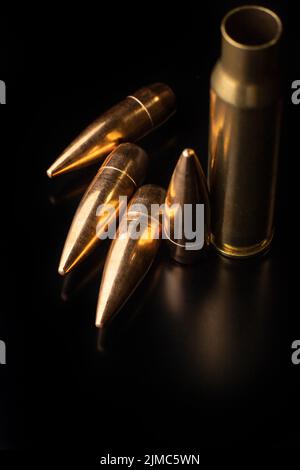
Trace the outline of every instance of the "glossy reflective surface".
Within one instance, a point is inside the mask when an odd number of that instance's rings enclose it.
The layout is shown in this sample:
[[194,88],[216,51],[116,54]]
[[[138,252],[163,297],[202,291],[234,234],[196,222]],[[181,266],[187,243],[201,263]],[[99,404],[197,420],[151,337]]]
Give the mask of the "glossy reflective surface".
[[[209,447],[216,441],[225,446],[243,445],[250,441],[258,444],[266,441],[278,444],[285,440],[285,427],[289,418],[289,356],[286,261],[280,246],[283,234],[279,231],[271,251],[263,257],[241,262],[220,257],[211,249],[196,265],[181,265],[170,259],[166,244],[162,245],[157,258],[148,273],[127,302],[104,331],[98,332],[94,325],[98,294],[104,260],[101,253],[94,258],[96,274],[87,283],[79,281],[80,289],[68,299],[60,301],[61,281],[55,276],[55,264],[49,253],[44,276],[52,276],[51,291],[48,295],[51,312],[51,336],[55,334],[57,359],[63,357],[59,375],[64,375],[67,369],[71,381],[62,396],[60,391],[56,395],[62,405],[78,386],[73,400],[83,399],[75,415],[86,429],[84,437],[75,425],[72,437],[98,449],[100,437],[103,447],[110,449],[112,440],[118,448],[145,448],[149,446],[173,446],[196,449],[201,439],[200,447]],[[177,151],[186,140],[186,134],[180,135],[176,122],[167,126],[158,139],[151,139],[144,143],[151,162],[149,175],[146,180],[167,186],[177,159]],[[66,216],[66,204],[51,210],[51,226]],[[64,430],[68,432],[75,404],[72,399],[64,414]],[[101,422],[101,430],[89,423],[97,417]],[[125,287],[130,272],[125,271],[123,280]],[[169,136],[177,130],[177,137],[170,141]],[[190,130],[191,141],[198,132]],[[57,235],[56,245],[61,246]],[[52,374],[56,376],[56,366]]]
[[[147,151],[151,163],[146,181],[167,188],[181,148],[192,147],[198,153],[203,169],[207,168],[207,142],[209,74],[219,52],[219,23],[228,8],[226,2],[204,4],[205,12],[199,28],[198,5],[190,9],[180,8],[180,19],[155,17],[155,34],[149,34],[153,29],[153,16],[138,23],[132,14],[130,26],[120,17],[118,27],[125,47],[115,50],[102,47],[115,29],[110,21],[104,22],[81,10],[78,22],[72,21],[66,35],[66,22],[54,11],[53,22],[34,23],[32,39],[28,40],[28,21],[20,23],[20,41],[25,47],[15,49],[16,65],[14,81],[7,86],[10,105],[0,108],[10,127],[8,151],[2,163],[12,164],[3,174],[5,180],[19,180],[20,196],[13,207],[2,203],[2,220],[17,222],[16,231],[6,230],[9,240],[16,233],[12,251],[3,250],[9,261],[3,279],[0,338],[7,341],[8,368],[0,370],[0,442],[9,446],[30,446],[34,452],[43,448],[42,462],[52,456],[60,463],[60,448],[67,451],[67,463],[84,453],[84,469],[88,460],[99,461],[99,456],[107,452],[125,455],[149,452],[208,452],[211,459],[230,446],[229,459],[243,448],[247,450],[267,449],[271,455],[278,446],[288,447],[299,443],[297,368],[290,363],[290,344],[300,335],[295,323],[299,316],[297,307],[288,308],[294,289],[288,289],[289,279],[298,268],[289,213],[289,175],[299,149],[291,144],[292,131],[298,132],[299,109],[290,102],[290,82],[299,76],[286,52],[286,91],[283,145],[280,156],[280,181],[275,234],[271,250],[265,257],[241,262],[221,258],[213,251],[196,265],[183,266],[172,261],[163,246],[151,269],[124,308],[100,338],[94,324],[103,259],[102,249],[97,250],[66,278],[59,277],[57,269],[66,234],[82,194],[52,203],[48,196],[59,193],[71,180],[71,173],[50,181],[44,173],[56,156],[75,136],[99,115],[99,107],[106,109],[143,84],[158,80],[169,83],[176,94],[180,111],[163,126],[140,143]],[[137,38],[142,38],[143,55],[124,52],[136,50]],[[16,116],[20,119],[19,144],[15,141]],[[275,3],[284,14],[288,1]],[[3,202],[7,200],[7,185],[2,184]],[[36,38],[43,46],[37,58]],[[66,293],[61,299],[66,280],[70,284]],[[298,25],[291,43],[297,44]],[[116,18],[114,8],[106,18]],[[184,23],[191,26],[182,34]],[[24,59],[24,70],[18,69]]]

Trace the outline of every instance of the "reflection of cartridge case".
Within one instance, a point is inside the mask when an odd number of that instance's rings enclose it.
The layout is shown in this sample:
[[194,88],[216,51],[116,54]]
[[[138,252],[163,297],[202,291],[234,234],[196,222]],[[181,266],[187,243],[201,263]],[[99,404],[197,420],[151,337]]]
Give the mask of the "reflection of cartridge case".
[[[210,216],[208,191],[205,177],[199,161],[195,153],[192,149],[185,149],[181,155],[174,170],[168,190],[165,203],[164,226],[164,234],[167,240],[171,255],[176,261],[183,263],[188,263],[195,262],[209,244],[210,230]],[[200,207],[201,203],[204,207]]]
[[211,199],[212,241],[221,254],[234,257],[245,257],[254,255],[267,248],[272,240],[277,168],[281,108],[277,49],[282,30],[280,19],[272,12],[266,8],[254,6],[246,6],[230,11],[224,19],[221,26],[222,38],[222,54],[212,73],[211,82],[209,165],[209,186]]
[[[202,315],[195,316],[189,343],[194,350],[192,355],[196,360],[203,383],[217,388],[229,385],[235,388],[238,381],[240,387],[247,386],[251,380],[258,381],[258,372],[267,373],[266,360],[272,364],[274,360],[270,356],[275,354],[276,347],[271,347],[276,329],[274,322],[274,302],[279,301],[281,294],[273,292],[277,281],[272,257],[266,256],[261,259],[250,259],[246,266],[231,259],[219,258],[214,262],[214,268],[209,274],[208,282],[210,289],[203,290],[203,295],[199,299],[198,310]],[[249,370],[256,372],[249,375]],[[242,311],[242,316],[236,313]]]
[[167,85],[160,83],[156,83],[146,87],[142,88],[138,90],[132,95],[110,109],[102,115],[81,133],[64,151],[60,156],[47,171],[48,176],[51,177],[78,169],[86,166],[98,161],[109,153],[118,145],[123,142],[132,141],[136,141],[167,120],[175,111],[175,96],[173,92]]
[[96,320],[96,326],[101,327],[121,308],[133,292],[150,268],[158,250],[160,242],[161,234],[160,205],[164,203],[165,197],[165,190],[156,185],[145,185],[138,190],[129,205],[126,213],[122,219],[116,236],[111,245],[105,265],[100,288]]
[[[116,223],[117,214],[122,210],[120,196],[131,197],[136,189],[142,182],[145,176],[148,163],[148,158],[144,150],[134,144],[126,144],[122,144],[109,155],[99,170],[86,192],[76,212],[66,240],[61,259],[59,269],[59,274],[64,274],[68,272],[87,256],[86,255],[97,245],[102,234],[108,232],[109,227]],[[125,198],[122,203],[126,204]]]

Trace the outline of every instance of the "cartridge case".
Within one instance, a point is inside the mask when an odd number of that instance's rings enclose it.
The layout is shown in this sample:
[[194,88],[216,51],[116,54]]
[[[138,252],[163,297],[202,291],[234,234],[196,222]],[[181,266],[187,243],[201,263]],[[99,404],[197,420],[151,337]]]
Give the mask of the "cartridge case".
[[146,173],[148,164],[148,159],[147,155],[143,149],[134,144],[126,143],[119,146],[108,156],[91,183],[83,197],[75,214],[65,243],[60,262],[59,269],[59,273],[63,275],[70,271],[90,253],[97,245],[100,241],[101,237],[108,232],[111,228],[115,231],[119,212],[125,209],[127,202],[126,198],[130,199],[136,190],[142,183]]
[[269,246],[273,236],[274,226],[274,212],[278,159],[278,148],[280,129],[281,103],[278,51],[278,46],[282,31],[281,21],[276,14],[266,8],[255,6],[245,6],[231,11],[226,15],[221,24],[222,44],[222,54],[212,73],[211,80],[209,153],[208,177],[211,203],[211,236],[212,242],[220,253],[230,257],[248,257],[260,253]]
[[160,207],[164,202],[166,193],[164,189],[154,185],[145,185],[140,188],[132,199],[125,214],[122,219],[115,238],[112,243],[105,264],[100,287],[96,319],[96,327],[102,327],[117,313],[134,291],[149,270],[156,255],[161,241],[161,211]]
[[172,258],[181,263],[192,263],[197,261],[209,245],[210,231],[210,211],[208,191],[206,179],[200,163],[196,154],[192,149],[185,149],[179,158],[171,178],[167,193],[165,204],[165,209],[163,225],[164,229],[164,238],[166,239]]
[[175,111],[176,104],[175,96],[172,90],[166,85],[162,83],[156,83],[140,89],[104,113],[81,133],[63,152],[47,171],[48,176],[51,177],[85,167],[102,159],[107,155],[122,142],[134,142],[147,134],[167,120]]

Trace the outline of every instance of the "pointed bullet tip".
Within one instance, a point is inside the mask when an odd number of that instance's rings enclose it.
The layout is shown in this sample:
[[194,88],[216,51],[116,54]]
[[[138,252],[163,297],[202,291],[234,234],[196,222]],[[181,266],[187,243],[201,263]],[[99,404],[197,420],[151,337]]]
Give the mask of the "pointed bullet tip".
[[65,268],[60,266],[58,269],[58,273],[62,276],[63,276],[68,272]]
[[51,167],[47,169],[47,176],[50,178],[52,178],[53,174],[52,173],[52,167]]
[[51,178],[56,177],[56,176],[61,174],[67,172],[67,169],[61,169],[55,163],[49,167],[47,171],[47,174],[49,178]]
[[96,319],[95,326],[99,329],[101,330],[103,326],[103,324],[101,320],[100,319]]
[[102,329],[104,326],[104,325],[106,322],[105,318],[107,318],[104,311],[105,310],[102,305],[100,307],[99,305],[97,310],[95,324],[98,329]]
[[195,154],[194,150],[190,148],[186,148],[182,153],[182,156],[187,158],[190,157],[195,156]]

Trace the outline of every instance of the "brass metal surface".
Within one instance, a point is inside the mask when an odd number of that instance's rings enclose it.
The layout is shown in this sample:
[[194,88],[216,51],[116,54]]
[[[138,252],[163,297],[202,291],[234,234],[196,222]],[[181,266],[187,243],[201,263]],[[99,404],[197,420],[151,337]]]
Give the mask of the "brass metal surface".
[[[208,189],[205,176],[198,158],[193,149],[185,149],[178,160],[170,182],[166,197],[165,206],[164,231],[170,252],[171,256],[177,261],[181,263],[191,263],[196,262],[203,253],[209,244],[210,232],[210,213]],[[175,238],[175,220],[177,216],[177,209],[183,214],[184,206],[187,204],[191,205],[191,221],[195,221],[196,215],[196,204],[204,204],[204,241],[203,246],[193,250],[187,249],[187,243],[191,243],[192,240],[187,239],[185,235],[184,225],[187,219],[182,216],[180,218],[182,238]]]
[[[145,185],[138,190],[132,199],[124,216],[120,224],[116,237],[112,242],[105,265],[100,287],[96,319],[96,326],[101,327],[117,313],[131,295],[148,271],[157,253],[160,244],[161,224],[160,214],[153,215],[148,217],[144,212],[140,211],[138,205],[143,204],[150,213],[150,205],[155,204],[160,205],[164,203],[166,193],[164,189],[154,185]],[[141,228],[138,238],[132,235],[138,221],[142,222]]]
[[211,202],[211,216],[212,242],[220,253],[232,257],[246,257],[254,255],[266,249],[272,240],[277,172],[281,109],[278,49],[278,45],[282,30],[281,22],[275,13],[263,7],[245,6],[231,11],[224,18],[221,26],[222,40],[222,54],[212,73],[211,82],[209,155],[208,177]]
[[[82,199],[76,212],[67,237],[59,265],[59,273],[63,275],[70,271],[89,254],[92,249],[100,242],[99,237],[114,221],[116,216],[123,209],[120,205],[119,197],[124,196],[131,197],[138,186],[141,185],[146,173],[148,162],[147,154],[141,148],[134,144],[125,143],[119,146],[108,156],[88,188]],[[96,213],[97,209],[102,204],[115,208],[115,212],[103,211],[97,216]]]
[[102,159],[114,149],[122,142],[135,141],[139,139],[167,120],[175,111],[176,106],[174,93],[168,86],[162,83],[156,83],[140,89],[111,108],[103,114],[89,126],[69,145],[47,171],[47,173],[50,178],[54,176],[72,171],[84,167]]

